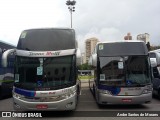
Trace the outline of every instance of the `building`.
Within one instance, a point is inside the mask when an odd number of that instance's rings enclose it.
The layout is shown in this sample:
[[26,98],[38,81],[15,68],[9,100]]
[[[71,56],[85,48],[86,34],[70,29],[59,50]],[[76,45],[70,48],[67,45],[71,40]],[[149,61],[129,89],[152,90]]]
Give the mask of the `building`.
[[86,57],[85,53],[81,53],[81,63],[84,64],[86,63]]
[[90,61],[89,60],[89,56],[90,57],[97,43],[98,41],[99,43],[98,39],[93,37],[94,38],[91,38],[87,39],[85,43],[86,53],[86,62]]
[[147,33],[143,33],[145,34],[141,34],[137,35],[137,40],[141,40],[145,42],[146,43],[148,43],[150,40],[150,35]]
[[124,36],[124,40],[132,40],[132,38],[131,33],[127,33],[127,34],[128,35]]

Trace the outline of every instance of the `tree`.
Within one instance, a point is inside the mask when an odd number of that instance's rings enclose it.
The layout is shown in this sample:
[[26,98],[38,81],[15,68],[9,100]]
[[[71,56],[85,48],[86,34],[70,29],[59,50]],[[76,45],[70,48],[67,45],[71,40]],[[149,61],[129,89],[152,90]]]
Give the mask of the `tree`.
[[160,46],[152,46],[151,45],[150,50],[153,50],[160,49]]
[[150,42],[147,42],[146,46],[147,46],[149,52],[151,49]]
[[88,65],[88,63],[84,63],[86,64],[79,65],[78,68],[80,70],[90,70],[91,69],[91,65]]

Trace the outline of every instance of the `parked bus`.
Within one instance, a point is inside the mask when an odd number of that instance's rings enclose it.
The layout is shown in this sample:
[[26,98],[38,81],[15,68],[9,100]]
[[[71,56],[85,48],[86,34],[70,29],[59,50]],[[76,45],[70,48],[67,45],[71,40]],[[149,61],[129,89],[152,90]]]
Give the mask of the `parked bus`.
[[16,52],[15,59],[15,64],[14,79],[15,79],[13,91],[13,105],[15,110],[75,110],[78,100],[78,96],[80,92],[80,83],[77,79],[78,74],[77,67],[81,62],[81,55],[80,51],[77,47],[77,43],[75,37],[75,32],[73,29],[51,28],[48,29],[34,29],[24,30],[21,34],[17,45],[17,49],[13,50],[9,50],[3,53],[3,64],[6,68],[7,64],[7,58],[8,54],[14,51]]
[[90,80],[89,83],[90,88],[94,95],[97,103],[100,105],[107,104],[138,104],[147,103],[151,101],[152,99],[152,92],[151,71],[150,62],[147,48],[144,42],[134,40],[130,41],[123,40],[121,41],[107,42],[103,42],[97,43],[97,44],[89,62],[95,68],[94,71],[94,80]]
[[0,41],[0,99],[1,99],[6,96],[11,96],[12,94],[12,90],[14,78],[14,66],[13,68],[14,64],[14,54],[10,55],[7,62],[8,62],[8,67],[4,68],[3,66],[2,68],[1,61],[1,60],[3,52],[7,50],[7,49],[11,49],[16,47],[15,46],[10,44],[3,41]]
[[153,95],[157,95],[160,99],[160,49],[152,51],[149,52],[149,56],[151,61],[152,67],[153,81]]

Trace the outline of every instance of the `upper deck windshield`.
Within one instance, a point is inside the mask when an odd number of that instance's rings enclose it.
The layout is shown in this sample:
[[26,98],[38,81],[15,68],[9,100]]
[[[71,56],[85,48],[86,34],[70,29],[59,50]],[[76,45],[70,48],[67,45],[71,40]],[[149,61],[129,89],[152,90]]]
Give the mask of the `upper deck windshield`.
[[38,58],[36,57],[23,57],[17,56],[16,58],[15,77],[15,86],[21,88],[29,90],[51,90],[63,88],[71,86],[74,84],[75,84],[75,74],[73,74],[75,69],[74,66],[75,56],[71,55],[73,56],[55,57]]
[[99,57],[99,65],[98,63],[99,68],[100,80],[100,84],[103,84],[111,86],[134,86],[150,84],[151,82],[150,70],[148,56],[126,56],[122,57]]
[[[19,39],[19,41],[17,45],[17,49],[21,50],[36,51],[55,51],[60,50],[75,49],[76,47],[75,33],[73,29],[29,29],[31,30],[27,30],[23,31]],[[37,44],[38,42],[38,46]]]

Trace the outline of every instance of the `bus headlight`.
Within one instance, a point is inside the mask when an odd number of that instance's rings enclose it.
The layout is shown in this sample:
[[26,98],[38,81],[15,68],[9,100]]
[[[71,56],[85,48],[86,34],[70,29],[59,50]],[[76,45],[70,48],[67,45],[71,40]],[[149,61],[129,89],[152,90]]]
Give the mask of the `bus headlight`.
[[70,91],[70,92],[62,95],[60,96],[64,99],[71,97],[75,94],[76,91]]
[[149,89],[145,89],[145,91],[144,89],[142,94],[147,94],[152,92],[153,91]]
[[153,91],[152,86],[147,86],[147,88],[143,90],[142,94],[145,94],[152,93],[152,89]]
[[13,93],[13,97],[15,97],[19,99],[25,96],[18,94],[14,92]]
[[111,93],[107,90],[101,90],[100,88],[99,92],[105,94],[109,94]]

